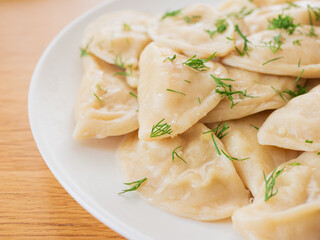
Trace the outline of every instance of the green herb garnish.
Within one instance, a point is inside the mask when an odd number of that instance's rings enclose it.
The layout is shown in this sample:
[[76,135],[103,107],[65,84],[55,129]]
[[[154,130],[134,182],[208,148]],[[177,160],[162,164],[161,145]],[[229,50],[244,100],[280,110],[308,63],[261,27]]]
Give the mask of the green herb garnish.
[[125,23],[123,25],[123,30],[127,31],[131,31],[131,29],[130,25],[129,25]]
[[201,103],[201,101],[199,97],[197,98],[199,103],[200,105]]
[[277,35],[279,36],[274,36],[273,39],[274,39],[272,43],[272,41],[266,42],[264,42],[265,46],[269,48],[274,55],[280,48],[281,50],[281,47],[283,43],[281,40],[281,34]]
[[218,154],[219,155],[221,155],[221,153],[214,138],[213,134],[212,132],[211,136],[215,147]]
[[136,98],[138,98],[137,95],[130,91],[129,94]]
[[298,166],[302,164],[300,163],[290,163],[289,165],[294,166]]
[[253,126],[255,125],[251,124],[249,125],[253,127],[257,130],[259,130],[259,127]]
[[199,15],[195,15],[190,17],[189,16],[185,16],[184,19],[185,22],[191,24],[191,23],[195,23],[197,20],[201,19],[201,16]]
[[197,59],[195,55],[186,61],[181,64],[183,64],[192,68],[198,71],[206,71],[210,68],[203,64],[209,62],[211,59],[217,56],[217,52],[214,52],[209,58],[205,59]]
[[230,132],[226,132],[230,127],[228,126],[228,122],[226,122],[222,127],[222,123],[221,123],[215,128],[209,131],[203,133],[203,134],[212,133],[212,132],[215,133],[216,136],[220,139],[221,139],[229,133]]
[[170,89],[165,89],[168,91],[176,93],[183,95],[187,95],[186,94],[181,92]]
[[180,10],[170,11],[166,12],[162,17],[161,20],[163,20],[168,17],[172,17],[177,16],[182,12],[182,9],[178,9]]
[[277,89],[272,86],[270,86],[281,98],[285,103],[286,101],[286,100],[282,94],[280,90]]
[[301,42],[300,41],[302,40],[295,40],[294,42],[293,40],[293,45],[296,45],[301,46]]
[[226,31],[229,25],[226,19],[218,19],[217,21],[216,19],[215,25],[217,29],[213,31],[207,30],[204,31],[207,32],[210,36],[211,40],[215,34],[218,33],[222,33]]
[[101,102],[101,103],[105,103],[105,101],[99,96],[95,93],[93,93],[93,94],[97,100]]
[[305,143],[313,143],[313,141],[311,140],[305,140]]
[[248,159],[250,158],[246,158],[240,159],[227,155],[224,151],[224,150],[221,149],[222,152],[229,160],[234,161],[243,161]]
[[255,9],[247,9],[247,7],[245,6],[243,7],[242,7],[240,11],[236,13],[231,13],[226,16],[230,17],[233,16],[238,19],[242,19],[246,16],[250,15]]
[[294,91],[288,90],[290,89],[286,89],[282,92],[284,93],[287,93],[288,94],[293,98],[294,98],[301,95],[306,94],[308,92],[306,87],[304,87],[298,84],[296,87],[298,88]]
[[170,60],[172,63],[175,58],[176,60],[176,54],[174,54],[173,57],[169,58],[171,57],[167,57],[166,59],[165,58],[163,62],[167,61],[166,60]]
[[251,45],[251,43],[247,38],[240,30],[238,25],[235,25],[235,30],[240,36],[244,41],[244,44],[243,49],[241,52],[238,47],[235,47],[236,50],[240,56],[248,55],[249,56],[248,52],[250,51],[249,46],[248,48],[248,43],[250,43]]
[[122,59],[121,53],[119,53],[118,55],[117,53],[114,63],[115,65],[121,68],[121,70],[125,70],[125,63]]
[[309,5],[308,6],[308,12],[309,20],[311,27],[309,33],[306,35],[311,37],[315,37],[319,36],[314,32],[314,25],[313,23],[311,11],[312,12],[314,13],[316,17],[316,21],[318,21],[320,17],[320,10],[319,8],[317,13],[317,8],[314,8]]
[[182,160],[186,165],[188,163],[181,157],[180,157],[176,151],[178,149],[182,147],[183,146],[178,146],[180,147],[175,148],[172,153],[172,162],[174,162],[175,157],[177,157]]
[[141,184],[147,180],[147,178],[143,178],[143,179],[136,181],[128,183],[123,183],[126,185],[130,186],[134,184],[136,184],[129,189],[123,190],[121,190],[123,191],[118,194],[122,194],[128,192],[137,190],[140,186]]
[[280,169],[282,170],[277,171],[276,172],[277,168],[273,170],[273,171],[270,175],[268,179],[267,180],[266,176],[264,172],[263,173],[265,184],[265,202],[269,200],[270,198],[274,196],[278,193],[278,189],[276,187],[275,191],[274,189],[276,178],[286,169],[284,168]]
[[[224,82],[222,81],[235,81],[234,79],[222,78],[218,78],[214,76],[211,74],[210,76],[214,79],[217,85],[217,89],[216,88],[215,92],[220,94],[223,98],[225,96],[230,100],[231,104],[231,109],[238,103],[234,103],[233,95],[235,94],[239,94],[240,99],[242,97],[256,98],[255,96],[247,95],[247,90],[243,91],[232,91],[232,85]],[[223,90],[218,89],[219,88],[223,88]]]
[[191,84],[191,82],[187,80],[183,80],[186,82]]
[[[294,83],[296,84],[300,79],[303,73],[304,73],[304,69],[303,68],[301,72],[295,81]],[[299,67],[300,67],[300,66],[299,65]]]
[[153,125],[150,135],[150,138],[158,137],[166,134],[171,134],[172,132],[171,127],[172,126],[167,123],[163,123],[163,121],[166,119],[163,119],[155,125]]
[[283,55],[282,57],[278,57],[273,59],[271,59],[263,63],[262,66],[263,66],[277,60],[284,58]]
[[88,55],[88,48],[92,40],[93,39],[91,39],[84,48],[80,48],[81,54],[80,52],[80,57],[83,57]]
[[269,30],[280,29],[285,29],[289,34],[290,35],[294,33],[295,29],[299,26],[301,25],[297,24],[294,24],[293,22],[293,18],[289,15],[283,16],[281,13],[280,15],[279,13],[278,18],[274,18],[271,20],[269,20],[269,24],[268,28]]

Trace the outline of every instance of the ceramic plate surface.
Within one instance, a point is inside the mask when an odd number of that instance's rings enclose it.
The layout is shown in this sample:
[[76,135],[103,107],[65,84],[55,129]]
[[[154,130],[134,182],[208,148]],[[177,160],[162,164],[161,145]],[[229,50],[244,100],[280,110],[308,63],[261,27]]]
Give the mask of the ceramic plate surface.
[[[230,220],[212,223],[199,222],[175,216],[151,206],[139,198],[135,193],[119,196],[118,192],[124,188],[119,173],[116,156],[116,151],[122,138],[114,137],[103,140],[93,140],[82,142],[76,141],[71,137],[75,123],[73,110],[77,93],[80,86],[82,75],[82,65],[79,48],[85,27],[96,18],[109,12],[125,9],[133,9],[156,13],[163,13],[169,9],[174,10],[199,1],[192,0],[161,0],[157,1],[145,0],[118,0],[116,1],[109,1],[87,12],[70,24],[56,37],[43,54],[34,72],[30,86],[29,99],[29,115],[32,131],[39,150],[51,171],[70,195],[95,217],[105,224],[129,239],[158,239],[175,240],[180,239],[189,240],[193,239],[238,240],[242,238],[233,230]],[[205,3],[218,4],[219,1],[202,0]]]

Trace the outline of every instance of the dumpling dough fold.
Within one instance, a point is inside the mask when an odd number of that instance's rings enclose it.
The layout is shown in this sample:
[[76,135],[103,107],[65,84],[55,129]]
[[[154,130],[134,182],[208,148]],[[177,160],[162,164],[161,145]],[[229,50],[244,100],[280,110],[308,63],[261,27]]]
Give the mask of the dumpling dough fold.
[[[231,161],[226,158],[223,154],[218,155],[210,134],[202,134],[209,130],[204,124],[197,124],[186,132],[172,139],[163,139],[159,141],[149,142],[139,140],[136,133],[132,133],[126,137],[119,150],[120,168],[126,182],[136,181],[144,178],[148,178],[137,190],[143,198],[150,203],[174,214],[193,219],[203,221],[209,221],[227,218],[238,208],[248,204],[249,198],[249,194],[237,174]],[[217,137],[213,136],[219,148],[225,150],[222,144]],[[175,148],[177,153],[183,160],[176,157],[172,161],[172,155]]]
[[137,110],[138,108],[137,99],[131,95],[130,92],[135,93],[135,91],[127,85],[122,76],[113,75],[118,70],[113,66],[108,64],[90,55],[85,57],[84,58],[84,74],[82,82],[75,106],[75,111],[76,125],[74,131],[74,137],[78,139],[89,138],[102,138],[110,136],[116,136],[125,134],[133,131],[138,128]]
[[[204,64],[209,68],[205,71],[198,71],[184,64],[189,58],[174,51],[158,43],[150,43],[142,53],[140,61],[140,77],[138,89],[139,112],[138,116],[140,129],[139,130],[139,138],[143,140],[157,140],[168,137],[173,137],[184,132],[195,124],[220,102],[221,98],[220,94],[216,93],[217,84],[210,75],[226,78],[228,77],[226,69],[221,64],[211,61]],[[151,137],[152,128],[163,119],[162,124],[167,124],[171,126],[172,133]],[[174,58],[171,62],[167,57]]]
[[[219,56],[225,56],[234,48],[234,41],[230,40],[226,40],[226,36],[230,39],[234,39],[234,30],[233,23],[215,10],[211,5],[205,4],[196,4],[179,10],[175,16],[171,16],[159,19],[150,29],[149,33],[153,40],[169,46],[175,50],[189,56],[193,56],[196,53],[198,57],[207,58],[211,55],[213,51],[217,51]],[[225,31],[217,32],[211,36],[207,31],[216,31],[217,29],[216,22],[224,18],[226,27]]]
[[310,240],[320,240],[320,157],[316,152],[306,152],[297,158],[279,166],[276,171],[283,169],[285,170],[276,178],[274,190],[278,189],[277,194],[265,202],[264,196],[265,194],[265,188],[264,183],[261,187],[259,194],[251,205],[242,208],[236,211],[232,217],[234,227],[238,231],[248,240],[254,240],[258,239],[265,240],[270,239],[293,240],[299,240],[303,239]]
[[267,145],[272,145],[289,149],[305,151],[320,151],[320,97],[320,86],[317,86],[308,93],[297,97],[293,99],[285,106],[273,112],[260,129],[258,133],[258,140],[260,144]]

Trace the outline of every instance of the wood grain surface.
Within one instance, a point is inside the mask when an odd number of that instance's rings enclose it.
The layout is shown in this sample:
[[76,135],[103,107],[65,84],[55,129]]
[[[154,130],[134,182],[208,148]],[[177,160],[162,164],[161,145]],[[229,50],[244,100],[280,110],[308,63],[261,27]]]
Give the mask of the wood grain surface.
[[33,70],[44,49],[59,31],[72,20],[88,9],[102,2],[102,0],[0,0],[0,239],[125,239],[105,226],[89,214],[76,202],[71,197],[60,185],[46,166],[38,151],[30,130],[27,109],[28,88]]

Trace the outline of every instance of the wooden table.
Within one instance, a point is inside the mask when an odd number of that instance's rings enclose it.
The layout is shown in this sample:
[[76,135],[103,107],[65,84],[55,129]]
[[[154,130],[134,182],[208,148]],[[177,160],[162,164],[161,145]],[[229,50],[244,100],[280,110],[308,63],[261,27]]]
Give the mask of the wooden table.
[[0,239],[125,239],[102,224],[82,208],[60,185],[49,170],[39,153],[31,133],[28,119],[27,106],[28,88],[33,70],[38,60],[45,48],[58,32],[67,24],[86,10],[103,1],[101,0],[0,0]]

